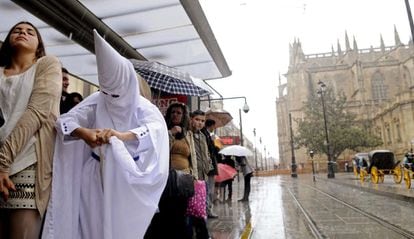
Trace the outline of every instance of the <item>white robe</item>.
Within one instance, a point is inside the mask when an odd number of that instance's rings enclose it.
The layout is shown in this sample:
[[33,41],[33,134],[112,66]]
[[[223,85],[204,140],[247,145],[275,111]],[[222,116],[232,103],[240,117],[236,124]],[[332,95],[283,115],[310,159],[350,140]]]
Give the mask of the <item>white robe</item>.
[[[99,93],[95,93],[87,98],[68,113],[61,116],[57,123],[58,136],[56,142],[54,158],[52,193],[48,209],[42,238],[74,239],[73,238],[96,239],[101,238],[110,239],[114,238],[131,239],[142,238],[146,231],[156,210],[162,192],[165,186],[168,174],[169,144],[167,131],[164,119],[158,109],[146,99],[141,97],[134,116],[136,124],[129,130],[137,135],[138,141],[125,143],[115,137],[111,137],[110,144],[101,146],[100,150],[95,148],[96,155],[102,153],[105,162],[102,177],[99,162],[91,156],[92,149],[82,140],[74,140],[69,134],[79,126],[89,128],[116,128],[104,108]],[[138,156],[138,161],[133,160]]]

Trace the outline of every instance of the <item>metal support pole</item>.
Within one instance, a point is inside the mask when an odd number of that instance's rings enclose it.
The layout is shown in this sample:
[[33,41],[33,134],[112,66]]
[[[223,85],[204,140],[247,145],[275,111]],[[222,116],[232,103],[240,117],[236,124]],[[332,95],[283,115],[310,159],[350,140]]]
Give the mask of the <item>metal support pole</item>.
[[253,129],[254,137],[254,148],[255,146],[254,151],[255,164],[256,170],[258,169],[257,156],[257,152],[256,137],[256,128]]
[[[260,165],[261,170],[263,170],[263,154],[261,154],[260,163],[261,167]],[[259,139],[260,145],[262,145],[262,140],[260,136]]]
[[239,109],[239,113],[240,125],[240,145],[243,146],[243,135],[242,124],[242,120],[241,109]]
[[[330,178],[335,178],[334,170],[333,168],[333,164],[331,156],[329,138],[328,129],[327,125],[326,112],[324,98],[324,92],[322,91],[320,95],[321,97],[322,102],[322,106],[324,122],[325,134],[327,147],[328,165],[328,173],[327,177]],[[322,81],[321,83],[323,84]]]
[[290,135],[291,153],[292,154],[291,167],[291,177],[292,177],[296,178],[297,176],[296,168],[297,168],[295,157],[294,147],[293,138],[293,133],[292,124],[291,113],[289,113],[289,117]]
[[406,10],[407,8],[407,13],[409,21],[411,33],[412,39],[413,42],[414,40],[414,25],[410,7],[409,0],[405,0]]
[[316,181],[315,176],[315,171],[314,162],[313,158],[314,154],[313,150],[310,151],[310,155],[312,162],[312,170],[313,182],[315,182]]
[[312,158],[312,168],[313,182],[315,182],[316,181],[315,176],[314,160]]

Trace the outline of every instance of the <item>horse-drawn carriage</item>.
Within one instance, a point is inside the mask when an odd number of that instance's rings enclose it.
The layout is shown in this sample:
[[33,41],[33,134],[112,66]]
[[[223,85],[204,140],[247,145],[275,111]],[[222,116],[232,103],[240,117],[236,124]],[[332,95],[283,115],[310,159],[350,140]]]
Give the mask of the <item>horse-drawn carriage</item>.
[[394,155],[391,151],[387,150],[374,150],[368,153],[368,162],[366,167],[360,167],[360,179],[362,183],[369,174],[371,177],[371,182],[376,183],[383,182],[385,175],[393,175],[394,182],[399,184],[402,180],[402,169],[400,165],[400,161],[396,161]]
[[403,175],[406,187],[408,190],[411,186],[411,179],[414,178],[414,154],[412,153],[406,153],[403,162],[404,173]]
[[354,155],[352,162],[353,162],[353,171],[355,176],[358,177],[359,177],[361,168],[365,168],[369,166],[368,163],[368,153],[364,152],[362,152]]

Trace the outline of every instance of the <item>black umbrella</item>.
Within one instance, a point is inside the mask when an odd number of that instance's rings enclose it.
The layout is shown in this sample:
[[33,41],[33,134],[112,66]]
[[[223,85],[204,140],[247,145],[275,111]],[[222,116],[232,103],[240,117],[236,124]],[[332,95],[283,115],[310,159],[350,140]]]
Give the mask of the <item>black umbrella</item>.
[[158,62],[150,61],[143,61],[132,59],[131,60],[137,73],[141,75],[146,81],[150,87],[161,91],[173,94],[178,94],[194,96],[203,96],[207,95],[211,93],[210,91],[199,86],[194,83],[192,77],[186,72],[184,72],[176,68],[168,66]]

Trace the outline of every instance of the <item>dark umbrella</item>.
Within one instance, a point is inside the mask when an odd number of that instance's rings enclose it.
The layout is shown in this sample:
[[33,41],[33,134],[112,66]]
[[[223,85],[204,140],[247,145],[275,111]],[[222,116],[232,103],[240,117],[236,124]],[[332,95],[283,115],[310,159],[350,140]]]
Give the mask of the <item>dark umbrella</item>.
[[217,128],[225,126],[226,124],[230,122],[233,118],[230,113],[226,111],[221,109],[216,109],[218,110],[208,110],[206,113],[206,119],[211,119],[215,121],[215,127]]
[[172,94],[177,94],[195,96],[203,96],[207,95],[211,93],[210,91],[199,86],[194,83],[192,77],[186,72],[184,72],[176,68],[165,65],[158,62],[150,61],[143,61],[132,59],[131,60],[137,73],[141,75],[149,85],[152,88],[165,92]]

